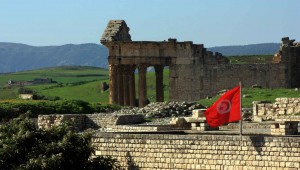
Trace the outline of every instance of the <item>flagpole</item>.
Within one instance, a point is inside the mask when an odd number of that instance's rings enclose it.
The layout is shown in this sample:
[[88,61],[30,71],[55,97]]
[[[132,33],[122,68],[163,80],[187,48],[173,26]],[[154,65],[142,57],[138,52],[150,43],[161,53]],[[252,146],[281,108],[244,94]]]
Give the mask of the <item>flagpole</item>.
[[242,141],[242,126],[243,122],[242,111],[242,83],[243,82],[239,81],[240,91],[240,118],[241,116],[240,123],[240,130],[239,128],[240,134],[240,138]]

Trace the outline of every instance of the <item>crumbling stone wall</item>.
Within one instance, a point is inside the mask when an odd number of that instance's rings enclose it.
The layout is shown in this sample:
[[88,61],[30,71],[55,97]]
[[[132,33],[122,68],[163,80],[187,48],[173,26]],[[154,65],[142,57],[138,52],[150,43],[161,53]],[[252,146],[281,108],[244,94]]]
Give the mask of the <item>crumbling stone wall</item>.
[[282,88],[300,87],[300,43],[292,43],[295,41],[286,37],[282,39],[282,43],[279,51],[281,59],[277,62],[264,64],[230,64],[227,58],[218,53],[213,54],[212,52],[208,51],[201,45],[197,45],[186,42],[185,46],[176,47],[176,59],[175,64],[170,65],[170,100],[178,101],[183,100],[192,101],[214,95],[219,91],[223,89],[228,89],[237,86],[239,81],[242,81],[244,87],[250,87],[255,84],[256,84],[265,88]]
[[130,30],[125,21],[121,20],[110,20],[105,31],[104,31],[102,36],[101,41],[131,41],[131,37],[129,33],[129,29]]
[[271,120],[277,119],[278,118],[282,119],[283,118],[287,119],[289,118],[292,120],[300,120],[300,116],[292,116],[298,113],[300,113],[300,98],[276,98],[276,102],[272,103],[265,101],[257,101],[253,102],[253,111],[254,121]]
[[41,128],[46,128],[44,129],[50,128],[56,125],[59,125],[63,123],[70,123],[70,124],[74,130],[79,131],[80,131],[91,128],[104,128],[112,126],[119,125],[136,124],[144,122],[144,116],[139,114],[133,115],[127,115],[105,114],[64,114],[62,115],[56,114],[54,115],[39,115],[38,118],[38,127]]
[[300,44],[299,42],[295,42],[295,40],[290,40],[289,37],[285,37],[283,38],[282,39],[282,43],[279,52],[280,56],[281,54],[281,59],[283,63],[286,63],[286,76],[288,87],[300,87]]
[[244,87],[250,87],[255,84],[259,85],[266,88],[272,88],[287,87],[286,83],[285,66],[282,64],[227,64],[225,63],[217,65],[203,64],[206,62],[199,62],[199,64],[185,65],[176,65],[170,66],[170,99],[179,101],[183,99],[190,101],[197,100],[204,98],[208,96],[216,95],[217,92],[223,89],[229,89],[237,86],[239,81],[242,81]]
[[168,134],[139,134],[105,133],[98,133],[93,136],[92,142],[96,149],[96,155],[111,156],[119,161],[124,168],[133,169],[149,170],[158,169],[166,170],[177,169],[230,169],[245,169],[249,170],[264,169],[284,169],[295,170],[300,167],[300,137],[251,136],[243,136],[241,141],[239,136],[235,135],[190,135]]

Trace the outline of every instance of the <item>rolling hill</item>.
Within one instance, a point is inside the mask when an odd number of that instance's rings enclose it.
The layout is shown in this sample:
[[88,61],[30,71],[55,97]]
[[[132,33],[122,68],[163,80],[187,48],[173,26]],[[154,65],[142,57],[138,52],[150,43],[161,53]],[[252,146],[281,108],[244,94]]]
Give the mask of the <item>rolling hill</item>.
[[208,48],[208,50],[215,52],[219,52],[226,56],[233,56],[252,55],[268,55],[272,54],[272,55],[278,52],[280,45],[279,43],[263,43],[261,44],[242,45],[238,46],[224,46]]
[[[0,43],[0,73],[15,72],[27,70],[32,70],[41,68],[61,66],[94,66],[103,68],[107,68],[107,60],[108,52],[107,48],[101,45],[89,43],[90,44],[82,44],[76,45],[72,44],[68,44],[60,46],[32,46],[23,44],[11,43]],[[216,47],[208,48],[208,50],[215,52],[220,52],[225,56],[248,55],[256,55],[273,54],[277,52],[279,48],[279,44],[273,43],[266,43],[264,44],[258,44],[239,46],[230,46]]]
[[93,66],[105,68],[107,67],[107,60],[108,52],[106,47],[100,45],[94,44],[82,44],[76,45],[72,44],[68,44],[60,46],[41,46],[41,47],[25,45],[26,44],[6,43],[0,43],[0,73],[11,72],[15,72],[19,71],[30,70],[42,68],[58,66]]

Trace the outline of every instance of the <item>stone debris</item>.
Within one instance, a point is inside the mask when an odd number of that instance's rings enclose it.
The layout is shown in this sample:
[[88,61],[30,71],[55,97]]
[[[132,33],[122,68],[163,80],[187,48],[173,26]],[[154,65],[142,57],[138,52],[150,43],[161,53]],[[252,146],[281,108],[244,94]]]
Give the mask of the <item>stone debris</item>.
[[142,108],[131,108],[133,109],[126,108],[115,112],[113,113],[120,114],[141,114],[145,115],[146,118],[159,118],[174,117],[187,116],[192,114],[192,110],[197,109],[201,109],[206,108],[206,107],[200,104],[193,102],[153,102],[155,103],[151,103],[146,106]]
[[[193,102],[153,102],[155,103],[151,103],[146,106],[142,108],[134,107],[136,108],[124,108],[120,110],[114,112],[113,114],[143,114],[147,120],[148,119],[150,118],[152,122],[148,122],[145,124],[169,124],[172,118],[177,117],[187,117],[192,115],[192,111],[198,109],[206,109],[206,107],[200,104]],[[250,121],[253,120],[252,116],[253,110],[252,112],[252,108],[242,108],[243,117],[243,121],[244,120]],[[151,118],[156,118],[154,119]]]

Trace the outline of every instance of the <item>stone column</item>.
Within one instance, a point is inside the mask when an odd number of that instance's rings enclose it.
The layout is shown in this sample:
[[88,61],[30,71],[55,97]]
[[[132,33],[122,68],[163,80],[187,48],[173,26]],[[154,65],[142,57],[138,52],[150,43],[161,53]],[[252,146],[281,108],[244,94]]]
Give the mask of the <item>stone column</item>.
[[131,107],[135,107],[136,94],[135,87],[135,72],[136,66],[132,65],[131,67],[130,65],[129,81],[129,85],[130,101],[130,105]]
[[139,101],[139,107],[142,107],[146,106],[147,102],[147,94],[146,79],[147,65],[143,64],[139,64],[141,65],[138,65],[139,81],[139,85],[138,83],[139,89],[138,87]]
[[109,85],[109,103],[112,104],[117,104],[118,102],[118,92],[117,73],[118,69],[117,71],[117,65],[110,64],[109,67],[109,76],[110,80]]
[[130,104],[130,100],[129,85],[129,79],[130,67],[129,65],[125,65],[123,69],[123,84],[124,100],[124,105],[129,106]]
[[124,66],[120,65],[118,67],[118,104],[120,105],[124,105],[124,99],[123,84],[123,67]]
[[162,102],[164,101],[164,97],[163,82],[163,70],[164,66],[162,65],[157,65],[153,67],[155,68],[156,81],[156,101],[158,102]]

